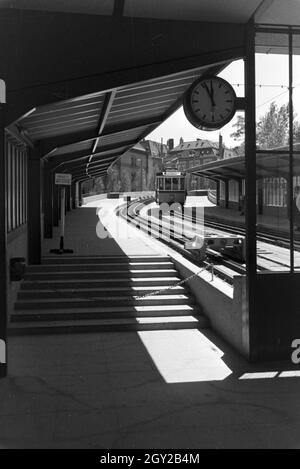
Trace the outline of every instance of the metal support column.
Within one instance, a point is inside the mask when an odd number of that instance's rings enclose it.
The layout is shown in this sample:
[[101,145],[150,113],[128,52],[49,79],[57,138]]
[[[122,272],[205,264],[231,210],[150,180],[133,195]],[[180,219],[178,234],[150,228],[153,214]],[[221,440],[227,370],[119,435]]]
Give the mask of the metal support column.
[[256,336],[258,332],[255,322],[255,306],[256,302],[255,287],[257,260],[256,233],[256,139],[255,90],[255,30],[254,25],[251,21],[247,26],[245,66],[245,148],[245,213],[246,249],[246,289],[245,300],[242,311],[243,319],[243,323],[248,326],[243,337],[244,345],[248,352],[248,358],[254,361],[256,357],[253,349],[256,343]]
[[220,204],[220,182],[218,179],[216,182],[216,203],[218,207]]
[[53,225],[54,227],[58,227],[59,225],[59,218],[60,214],[59,207],[59,194],[58,185],[57,187],[54,183],[54,176],[53,174],[52,181],[53,201]]
[[262,179],[258,179],[260,180],[257,180],[257,212],[260,216],[263,212],[263,194]]
[[71,188],[71,193],[72,205],[72,209],[75,209],[76,207],[76,183],[73,182]]
[[72,187],[68,186],[66,188],[66,210],[67,212],[71,210],[71,188]]
[[7,220],[6,216],[7,198],[7,173],[5,147],[5,119],[4,115],[5,109],[5,104],[0,100],[0,377],[3,377],[7,375],[7,322],[8,308],[7,297],[8,293],[7,262]]
[[82,183],[80,182],[78,182],[78,194],[79,206],[83,205],[82,204]]
[[40,264],[41,260],[41,237],[42,205],[42,165],[43,163],[40,157],[40,149],[39,146],[29,149],[28,170],[28,260],[29,264]]
[[229,206],[229,182],[227,179],[225,182],[225,208],[228,208]]
[[289,220],[290,250],[290,272],[293,273],[294,271],[294,215],[293,211],[294,209],[293,204],[294,190],[293,183],[294,169],[293,160],[294,144],[293,139],[294,123],[293,100],[293,39],[292,30],[289,33],[289,175],[288,179],[289,193],[289,210],[290,216]]
[[238,182],[238,194],[239,206],[239,210],[242,210],[243,212],[244,207],[244,203],[242,202],[243,198],[243,194],[242,192],[243,188],[242,179],[239,179]]
[[53,173],[51,169],[45,164],[43,172],[43,202],[44,224],[44,238],[52,238],[53,234]]

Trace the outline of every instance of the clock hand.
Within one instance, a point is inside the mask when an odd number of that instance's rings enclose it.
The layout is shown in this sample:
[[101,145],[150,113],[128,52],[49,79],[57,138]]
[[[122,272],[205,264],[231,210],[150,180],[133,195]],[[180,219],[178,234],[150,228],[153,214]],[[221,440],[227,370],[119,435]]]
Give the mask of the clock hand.
[[212,80],[210,83],[210,91],[211,89],[210,96],[212,104],[212,106],[216,106],[214,99],[214,91],[212,83]]
[[209,90],[207,83],[204,83],[204,86],[209,96],[211,101],[211,105],[214,107],[215,106],[215,102],[213,98],[213,92],[212,87],[211,85],[211,90]]

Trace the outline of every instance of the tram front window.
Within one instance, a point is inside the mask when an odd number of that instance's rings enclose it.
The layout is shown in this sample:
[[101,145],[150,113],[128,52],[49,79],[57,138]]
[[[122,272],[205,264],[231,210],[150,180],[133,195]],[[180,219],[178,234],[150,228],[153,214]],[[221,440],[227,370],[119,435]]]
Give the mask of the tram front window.
[[179,179],[177,178],[173,178],[172,181],[172,186],[173,184],[172,190],[179,190]]
[[171,190],[171,178],[166,178],[165,181],[165,190]]
[[164,190],[164,180],[163,178],[159,178],[158,181],[158,189],[160,190]]

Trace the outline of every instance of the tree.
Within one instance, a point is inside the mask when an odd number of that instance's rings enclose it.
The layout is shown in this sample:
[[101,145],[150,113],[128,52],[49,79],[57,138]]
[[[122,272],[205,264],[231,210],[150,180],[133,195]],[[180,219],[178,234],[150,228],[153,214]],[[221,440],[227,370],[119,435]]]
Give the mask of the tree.
[[245,128],[245,118],[244,114],[239,114],[238,113],[236,122],[231,126],[236,129],[232,134],[231,132],[230,137],[237,141],[242,140],[244,140]]
[[239,114],[238,113],[236,122],[232,126],[236,128],[234,132],[230,134],[230,137],[237,141],[238,141],[242,140],[240,144],[241,145],[236,146],[234,149],[238,155],[243,155],[245,151],[245,144],[244,140],[245,134],[245,118],[244,114]]
[[270,105],[269,109],[265,115],[261,117],[257,124],[256,134],[257,136],[257,144],[259,148],[264,149],[271,149],[286,145],[288,141],[289,117],[289,108],[288,104],[283,105],[278,107],[274,101]]
[[296,143],[300,143],[300,124],[297,120],[295,123],[294,121],[294,127],[293,131],[294,137],[294,142]]
[[[258,120],[256,128],[256,139],[257,147],[261,149],[272,149],[288,145],[289,139],[289,105],[286,104],[279,107],[275,102],[272,102],[267,112]],[[233,125],[235,131],[231,135],[232,138],[237,141],[242,141],[239,146],[235,147],[235,150],[240,154],[244,154],[244,135],[245,119],[244,115],[238,115],[236,121]],[[294,130],[293,128],[294,141],[300,142],[300,123],[295,120],[296,115],[294,115]]]

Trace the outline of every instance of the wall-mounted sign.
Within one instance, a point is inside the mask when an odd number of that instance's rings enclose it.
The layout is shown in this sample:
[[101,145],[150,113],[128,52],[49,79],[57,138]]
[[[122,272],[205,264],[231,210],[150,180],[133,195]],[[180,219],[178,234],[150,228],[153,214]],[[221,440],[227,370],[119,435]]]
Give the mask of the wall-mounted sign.
[[195,127],[202,130],[211,131],[219,129],[229,122],[233,117],[236,111],[236,105],[237,101],[235,91],[229,83],[220,77],[213,76],[211,77],[203,77],[195,81],[187,91],[184,98],[184,111],[187,118]]
[[72,182],[72,176],[71,174],[61,173],[56,173],[55,176],[55,184],[58,185],[65,185],[70,186]]

